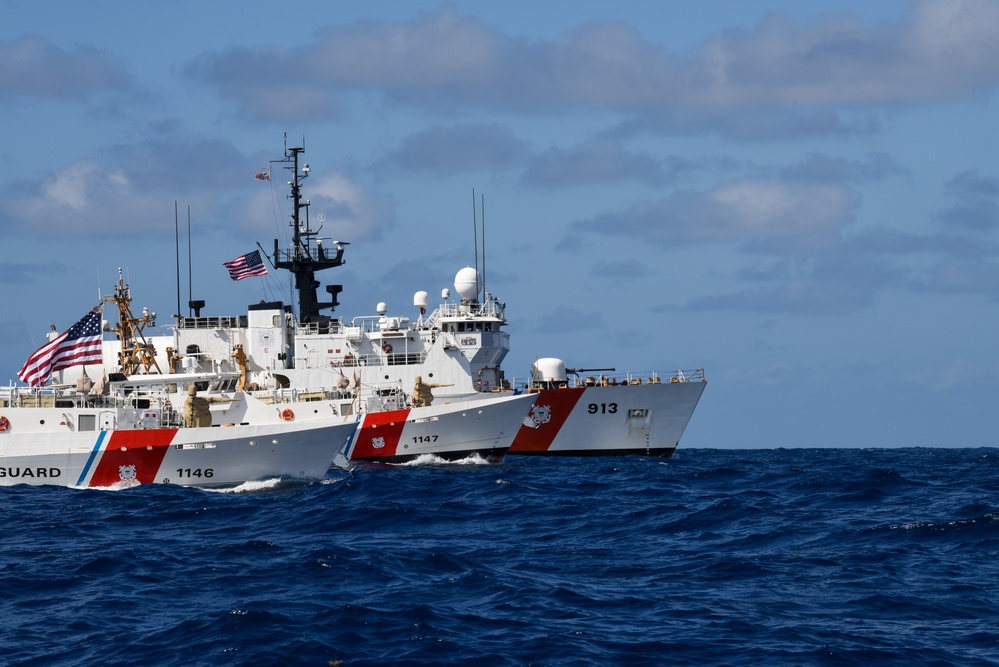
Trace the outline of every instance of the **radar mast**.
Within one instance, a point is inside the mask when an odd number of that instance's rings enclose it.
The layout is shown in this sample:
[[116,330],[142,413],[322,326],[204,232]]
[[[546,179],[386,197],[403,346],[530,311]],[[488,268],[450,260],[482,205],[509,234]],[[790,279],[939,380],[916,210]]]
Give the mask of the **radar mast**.
[[330,296],[329,301],[319,301],[318,290],[320,283],[315,277],[316,272],[343,265],[344,243],[334,241],[336,253],[330,253],[318,236],[323,219],[320,215],[320,229],[312,230],[309,214],[310,200],[302,201],[301,184],[309,176],[310,168],[307,162],[299,169],[299,156],[305,152],[304,147],[288,147],[286,138],[285,147],[285,158],[271,162],[283,164],[283,168],[291,172],[293,177],[289,182],[293,204],[290,224],[292,228],[292,243],[290,249],[280,249],[278,239],[274,241],[273,267],[280,269],[286,269],[295,276],[295,287],[298,294],[299,321],[304,323],[330,320],[329,316],[321,315],[321,311],[327,308],[334,310],[339,304],[336,296],[342,291],[342,285],[327,285],[326,290]]

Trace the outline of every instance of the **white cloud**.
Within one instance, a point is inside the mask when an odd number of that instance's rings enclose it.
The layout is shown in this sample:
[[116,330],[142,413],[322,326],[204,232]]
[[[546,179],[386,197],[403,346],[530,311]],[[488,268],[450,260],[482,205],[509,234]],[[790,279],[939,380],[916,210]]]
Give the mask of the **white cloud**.
[[[320,230],[320,238],[350,242],[376,238],[394,221],[392,203],[368,192],[362,185],[338,173],[310,177],[307,184],[310,204],[308,208],[309,221],[313,231]],[[239,234],[260,238],[272,237],[284,240],[289,237],[290,211],[278,211],[274,201],[276,196],[284,206],[285,193],[262,188],[241,201],[239,208]]]
[[401,169],[411,172],[428,172],[435,175],[447,175],[481,169],[490,170],[509,168],[523,161],[527,154],[527,147],[508,126],[495,123],[486,124],[465,123],[446,126],[433,126],[404,138],[399,149],[391,153],[380,162],[380,166]]
[[529,164],[521,180],[530,187],[548,188],[595,184],[629,180],[644,181],[653,184],[661,183],[664,178],[664,169],[659,160],[650,154],[630,151],[614,141],[589,141],[569,148],[553,148],[534,157]]
[[0,97],[15,95],[44,98],[82,97],[92,93],[126,88],[132,83],[121,62],[103,50],[85,46],[76,46],[68,51],[34,35],[24,35],[14,41],[0,44]]
[[99,184],[97,182],[100,177],[98,164],[90,159],[71,164],[58,172],[53,182],[44,188],[44,196],[34,201],[36,207],[47,209],[51,214],[68,206],[74,212],[78,212],[86,208],[89,202],[88,193]]
[[666,244],[685,243],[724,243],[764,239],[795,238],[813,242],[836,232],[853,218],[854,197],[845,189],[839,186],[790,183],[769,180],[745,179],[721,185],[711,191],[692,193],[679,193],[659,200],[642,202],[620,212],[602,214],[590,220],[573,223],[576,230],[612,235],[636,236],[654,242]]
[[[647,40],[635,27],[619,22],[592,23],[569,30],[549,42],[531,41],[503,33],[476,18],[457,14],[451,7],[407,22],[366,22],[320,29],[309,45],[297,49],[240,47],[202,54],[185,70],[244,107],[246,114],[273,119],[299,119],[325,116],[347,91],[377,90],[390,100],[450,113],[463,109],[504,109],[533,114],[585,106],[646,115],[674,112],[717,113],[796,110],[834,106],[863,107],[934,101],[994,86],[999,80],[999,61],[994,56],[994,35],[999,33],[999,4],[988,0],[922,0],[914,4],[911,14],[893,23],[868,25],[852,15],[827,15],[802,24],[776,12],[768,15],[753,28],[718,32],[690,53],[677,54]],[[297,104],[274,107],[271,102],[293,89]]]

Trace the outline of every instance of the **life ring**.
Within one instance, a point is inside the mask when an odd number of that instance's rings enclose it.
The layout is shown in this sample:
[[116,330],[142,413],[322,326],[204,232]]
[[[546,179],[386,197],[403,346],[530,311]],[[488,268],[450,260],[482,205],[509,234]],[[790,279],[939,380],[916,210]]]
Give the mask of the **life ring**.
[[292,410],[286,407],[281,413],[281,418],[286,421],[290,421],[294,419],[294,414]]
[[8,419],[4,416],[0,416],[0,432],[6,432],[10,427],[10,423]]
[[390,343],[384,343],[382,347],[383,352],[387,354],[391,354],[393,349]]

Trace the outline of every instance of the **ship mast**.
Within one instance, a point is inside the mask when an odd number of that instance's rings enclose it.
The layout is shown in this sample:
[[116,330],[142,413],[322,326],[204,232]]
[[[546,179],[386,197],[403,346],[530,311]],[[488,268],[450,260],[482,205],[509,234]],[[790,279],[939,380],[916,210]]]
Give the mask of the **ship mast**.
[[284,159],[272,161],[283,164],[285,169],[292,173],[293,179],[289,182],[293,204],[290,224],[292,228],[292,246],[286,250],[279,249],[279,241],[275,238],[272,262],[275,268],[289,270],[295,277],[295,287],[298,294],[299,322],[317,322],[331,319],[321,314],[321,310],[328,308],[334,311],[338,303],[337,296],[342,290],[342,285],[329,285],[325,287],[330,296],[330,301],[319,301],[318,292],[319,282],[315,278],[316,272],[343,265],[344,244],[336,242],[335,254],[330,254],[318,236],[319,231],[311,228],[308,210],[310,204],[308,200],[303,201],[301,191],[302,182],[309,176],[310,168],[307,163],[299,170],[299,156],[305,152],[304,147],[288,147],[286,142]]
[[155,326],[155,314],[144,308],[142,318],[134,317],[131,310],[130,287],[123,282],[122,272],[119,267],[119,281],[114,294],[103,297],[102,301],[106,303],[115,303],[119,312],[119,322],[113,330],[120,342],[119,365],[123,374],[127,376],[136,374],[141,367],[146,374],[151,374],[154,367],[157,374],[161,372],[156,359],[156,353],[153,345],[147,342],[143,333],[146,326]]

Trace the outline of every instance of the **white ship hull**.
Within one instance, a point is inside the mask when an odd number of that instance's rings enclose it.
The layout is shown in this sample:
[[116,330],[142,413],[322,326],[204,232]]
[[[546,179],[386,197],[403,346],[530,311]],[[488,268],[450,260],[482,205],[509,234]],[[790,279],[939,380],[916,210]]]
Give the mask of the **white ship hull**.
[[527,424],[521,428],[509,451],[509,455],[570,455],[574,456],[638,454],[671,457],[676,448],[706,385],[698,380],[653,384],[577,387],[540,390]]
[[389,463],[402,463],[429,454],[451,461],[477,456],[491,462],[502,461],[537,396],[531,395],[510,395],[479,398],[445,404],[368,413],[364,415],[350,449],[349,458],[355,461],[373,461]]
[[0,486],[23,484],[80,487],[110,487],[154,483],[165,483],[201,487],[234,486],[244,482],[276,478],[314,480],[323,479],[337,453],[346,447],[357,426],[334,419],[265,424],[183,428],[179,427],[135,428],[80,431],[80,425],[109,425],[121,417],[120,411],[94,408],[7,408],[0,409],[7,426],[0,434]]

